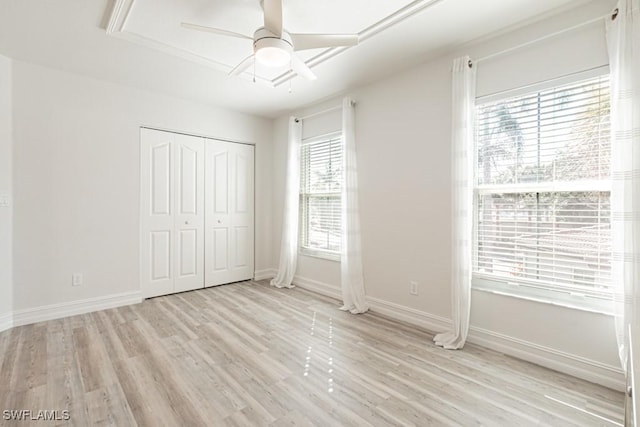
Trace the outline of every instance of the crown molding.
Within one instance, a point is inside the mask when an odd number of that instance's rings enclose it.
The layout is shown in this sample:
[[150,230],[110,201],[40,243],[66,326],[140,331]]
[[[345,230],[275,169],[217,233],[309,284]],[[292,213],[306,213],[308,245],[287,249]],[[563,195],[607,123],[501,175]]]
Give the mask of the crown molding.
[[[445,0],[417,0],[413,2],[382,19],[358,33],[359,39],[359,44],[377,35],[390,28],[403,22],[409,18]],[[352,47],[343,47],[329,48],[304,62],[311,68],[323,63],[336,56],[352,48]],[[277,87],[295,77],[297,75],[292,71],[287,71],[274,79],[273,84]]]
[[[208,67],[227,74],[235,67],[194,53],[139,34],[127,31],[125,29],[128,18],[130,16],[135,0],[115,0],[112,5],[106,28],[107,35],[118,38],[147,47],[152,49]],[[273,80],[255,75],[255,82],[270,87],[274,87]],[[240,77],[245,80],[254,81],[254,75],[245,72]]]
[[[127,20],[133,9],[135,0],[114,0],[106,27],[106,31],[108,35],[120,38],[135,43],[212,68],[220,72],[229,73],[235,66],[198,55],[183,49],[172,46],[163,42],[134,33],[125,30]],[[421,12],[445,0],[415,0],[407,5],[366,28],[358,33],[360,43],[369,39]],[[327,48],[304,62],[310,68],[317,66],[354,47]],[[276,87],[288,82],[298,75],[290,70],[272,79],[255,75],[255,81],[271,87]],[[254,81],[254,75],[246,70],[238,76],[246,80]]]
[[111,35],[118,32],[122,32],[133,7],[135,0],[114,0],[106,29],[107,34]]

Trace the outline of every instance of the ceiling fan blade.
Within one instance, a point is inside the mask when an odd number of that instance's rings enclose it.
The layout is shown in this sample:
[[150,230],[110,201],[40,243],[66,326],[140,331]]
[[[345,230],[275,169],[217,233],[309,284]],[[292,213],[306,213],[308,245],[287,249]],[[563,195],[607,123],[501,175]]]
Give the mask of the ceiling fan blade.
[[233,69],[230,71],[229,75],[232,76],[237,76],[239,75],[252,65],[254,60],[254,56],[253,54],[246,58],[239,64]]
[[355,34],[290,34],[293,42],[294,48],[296,51],[309,49],[351,46],[357,45],[359,40],[359,36]]
[[307,79],[312,81],[317,79],[316,75],[312,71],[306,64],[306,63],[299,58],[295,55],[291,55],[291,65],[293,70],[299,75]]
[[283,25],[283,21],[282,0],[263,0],[264,18],[264,27],[269,31],[278,37],[282,37]]
[[253,40],[253,38],[245,35],[225,30],[194,24],[188,23],[183,23],[180,25],[184,28],[196,30],[221,35]]

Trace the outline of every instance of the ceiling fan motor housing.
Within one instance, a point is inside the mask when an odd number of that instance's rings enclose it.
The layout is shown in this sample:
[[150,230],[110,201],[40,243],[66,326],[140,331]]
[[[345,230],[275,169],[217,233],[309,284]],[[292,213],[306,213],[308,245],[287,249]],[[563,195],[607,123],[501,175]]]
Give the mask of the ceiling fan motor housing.
[[267,29],[262,27],[254,32],[254,52],[256,59],[265,65],[270,66],[282,66],[289,63],[293,50],[293,43],[289,34],[285,31],[282,32],[282,38],[278,37]]

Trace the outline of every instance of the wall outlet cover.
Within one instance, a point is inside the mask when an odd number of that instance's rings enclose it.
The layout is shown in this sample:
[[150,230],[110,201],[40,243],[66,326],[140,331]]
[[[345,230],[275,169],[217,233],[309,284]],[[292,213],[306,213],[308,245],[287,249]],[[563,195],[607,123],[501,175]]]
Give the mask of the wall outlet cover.
[[78,286],[82,285],[83,281],[83,275],[80,273],[74,273],[72,276],[72,286]]
[[10,195],[7,193],[0,193],[0,208],[6,208],[10,207]]
[[418,295],[418,282],[414,281],[410,281],[409,284],[410,291],[409,291],[411,295]]

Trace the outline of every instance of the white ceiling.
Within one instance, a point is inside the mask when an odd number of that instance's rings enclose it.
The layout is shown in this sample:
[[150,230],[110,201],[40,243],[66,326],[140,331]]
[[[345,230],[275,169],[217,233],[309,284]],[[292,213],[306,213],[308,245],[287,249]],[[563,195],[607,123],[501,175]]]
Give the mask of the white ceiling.
[[[204,33],[182,28],[179,23],[185,22],[232,31],[251,37],[256,29],[263,26],[263,13],[258,0],[237,0],[233,2],[225,0],[190,0],[179,2],[172,0],[120,0],[113,4],[122,11],[119,17],[113,16],[118,28],[114,35],[207,64],[221,71],[228,72],[252,53],[252,41]],[[390,0],[373,3],[368,0],[325,0],[321,2],[311,2],[303,0],[286,0],[283,14],[285,29],[292,33],[321,33],[356,34],[381,21],[410,4],[411,0]],[[272,82],[287,72],[289,68],[278,68],[264,67],[257,64],[256,75]],[[315,49],[296,53],[306,61],[321,53],[323,49]],[[253,68],[244,76],[251,80],[253,76]],[[435,2],[430,0],[418,2],[422,6]]]
[[[269,81],[274,87],[252,82],[252,69],[239,78],[228,77],[227,72],[252,52],[252,42],[188,30],[180,27],[182,21],[221,28],[251,36],[256,28],[262,25],[262,11],[258,0],[1,0],[0,5],[0,53],[13,58],[111,81],[262,116],[271,117],[375,80],[423,62],[447,49],[531,19],[556,9],[577,6],[587,0],[327,0],[311,2],[307,0],[284,0],[284,23],[287,30],[298,33],[360,33],[362,41],[359,46],[346,49],[323,50],[318,49],[300,53],[319,79],[311,83],[285,70],[255,69],[260,81]],[[114,6],[121,13],[112,13]],[[293,90],[289,94],[289,80]]]

